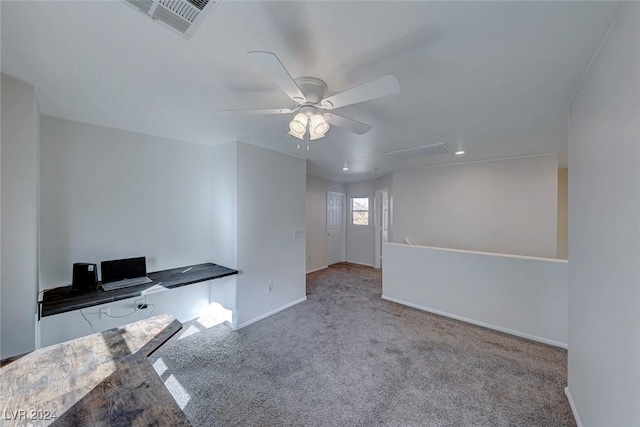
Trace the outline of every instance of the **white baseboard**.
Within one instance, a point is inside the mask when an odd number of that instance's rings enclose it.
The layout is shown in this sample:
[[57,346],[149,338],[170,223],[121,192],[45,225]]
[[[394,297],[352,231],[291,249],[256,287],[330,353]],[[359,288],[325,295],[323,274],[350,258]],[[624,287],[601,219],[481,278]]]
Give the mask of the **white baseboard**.
[[299,303],[307,300],[306,296],[299,299],[263,314],[252,319],[248,321],[242,323],[237,326],[237,329],[241,329],[252,324],[268,317],[279,312]]
[[328,265],[327,265],[314,269],[311,270],[306,272],[306,274],[308,274],[318,271],[328,268]]
[[374,265],[360,262],[353,261],[347,260],[343,262],[345,262],[353,264],[355,264],[370,267],[375,268]]
[[578,415],[575,405],[573,401],[568,387],[564,387],[564,391],[567,398],[573,415],[575,420],[578,427],[582,427],[582,424]]
[[568,348],[568,344],[549,339],[514,330],[472,319],[457,315],[423,306],[411,303],[394,298],[382,295],[382,299],[414,308],[424,311],[458,320],[479,326],[484,327],[523,338],[566,349]]
[[36,350],[41,348],[41,334],[40,323],[38,313],[35,313],[34,317],[35,319],[35,336],[34,349]]
[[233,330],[237,330],[239,328],[234,324],[226,320],[222,323],[231,329]]

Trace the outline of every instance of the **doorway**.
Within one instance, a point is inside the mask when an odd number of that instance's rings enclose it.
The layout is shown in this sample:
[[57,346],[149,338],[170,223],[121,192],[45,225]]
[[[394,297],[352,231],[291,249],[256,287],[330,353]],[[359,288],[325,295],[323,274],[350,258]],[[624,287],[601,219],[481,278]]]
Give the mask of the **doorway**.
[[384,243],[388,243],[389,211],[389,206],[388,189],[382,189],[375,192],[374,207],[375,240],[375,248],[374,267],[379,269],[382,265],[382,250]]
[[346,226],[345,228],[346,216],[345,206],[346,194],[328,191],[327,194],[327,243],[326,247],[327,253],[327,265],[331,265],[340,262],[344,261],[345,257],[346,241]]

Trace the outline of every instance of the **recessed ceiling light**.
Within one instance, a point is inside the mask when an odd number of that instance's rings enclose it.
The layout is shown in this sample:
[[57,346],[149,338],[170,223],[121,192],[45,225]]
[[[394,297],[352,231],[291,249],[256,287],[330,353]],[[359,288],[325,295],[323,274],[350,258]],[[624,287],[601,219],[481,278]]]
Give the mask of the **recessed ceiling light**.
[[348,171],[349,169],[349,167],[347,166],[345,166],[341,169],[344,171]]
[[463,150],[459,150],[454,153],[457,155],[461,155],[465,154],[465,151]]

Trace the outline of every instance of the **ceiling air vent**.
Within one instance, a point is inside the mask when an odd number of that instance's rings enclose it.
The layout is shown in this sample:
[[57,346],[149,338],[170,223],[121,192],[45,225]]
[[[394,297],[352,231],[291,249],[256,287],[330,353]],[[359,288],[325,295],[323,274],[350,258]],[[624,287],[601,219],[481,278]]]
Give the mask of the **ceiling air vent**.
[[159,23],[189,39],[207,15],[221,0],[127,0],[125,2]]
[[384,153],[396,159],[401,160],[425,156],[430,156],[442,154],[452,153],[454,151],[445,143],[439,143],[435,144],[429,145],[413,148],[400,150]]

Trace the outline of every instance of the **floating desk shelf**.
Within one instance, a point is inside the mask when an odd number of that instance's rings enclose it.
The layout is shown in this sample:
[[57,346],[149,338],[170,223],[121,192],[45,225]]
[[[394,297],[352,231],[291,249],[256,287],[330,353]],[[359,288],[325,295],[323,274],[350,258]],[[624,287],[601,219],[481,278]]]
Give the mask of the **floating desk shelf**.
[[206,263],[148,273],[148,276],[153,282],[105,292],[100,286],[96,291],[77,291],[68,286],[45,290],[42,299],[39,303],[40,308],[39,313],[40,317],[44,317],[112,302],[135,297],[155,292],[156,290],[171,289],[192,284],[238,274],[238,271],[212,263]]

